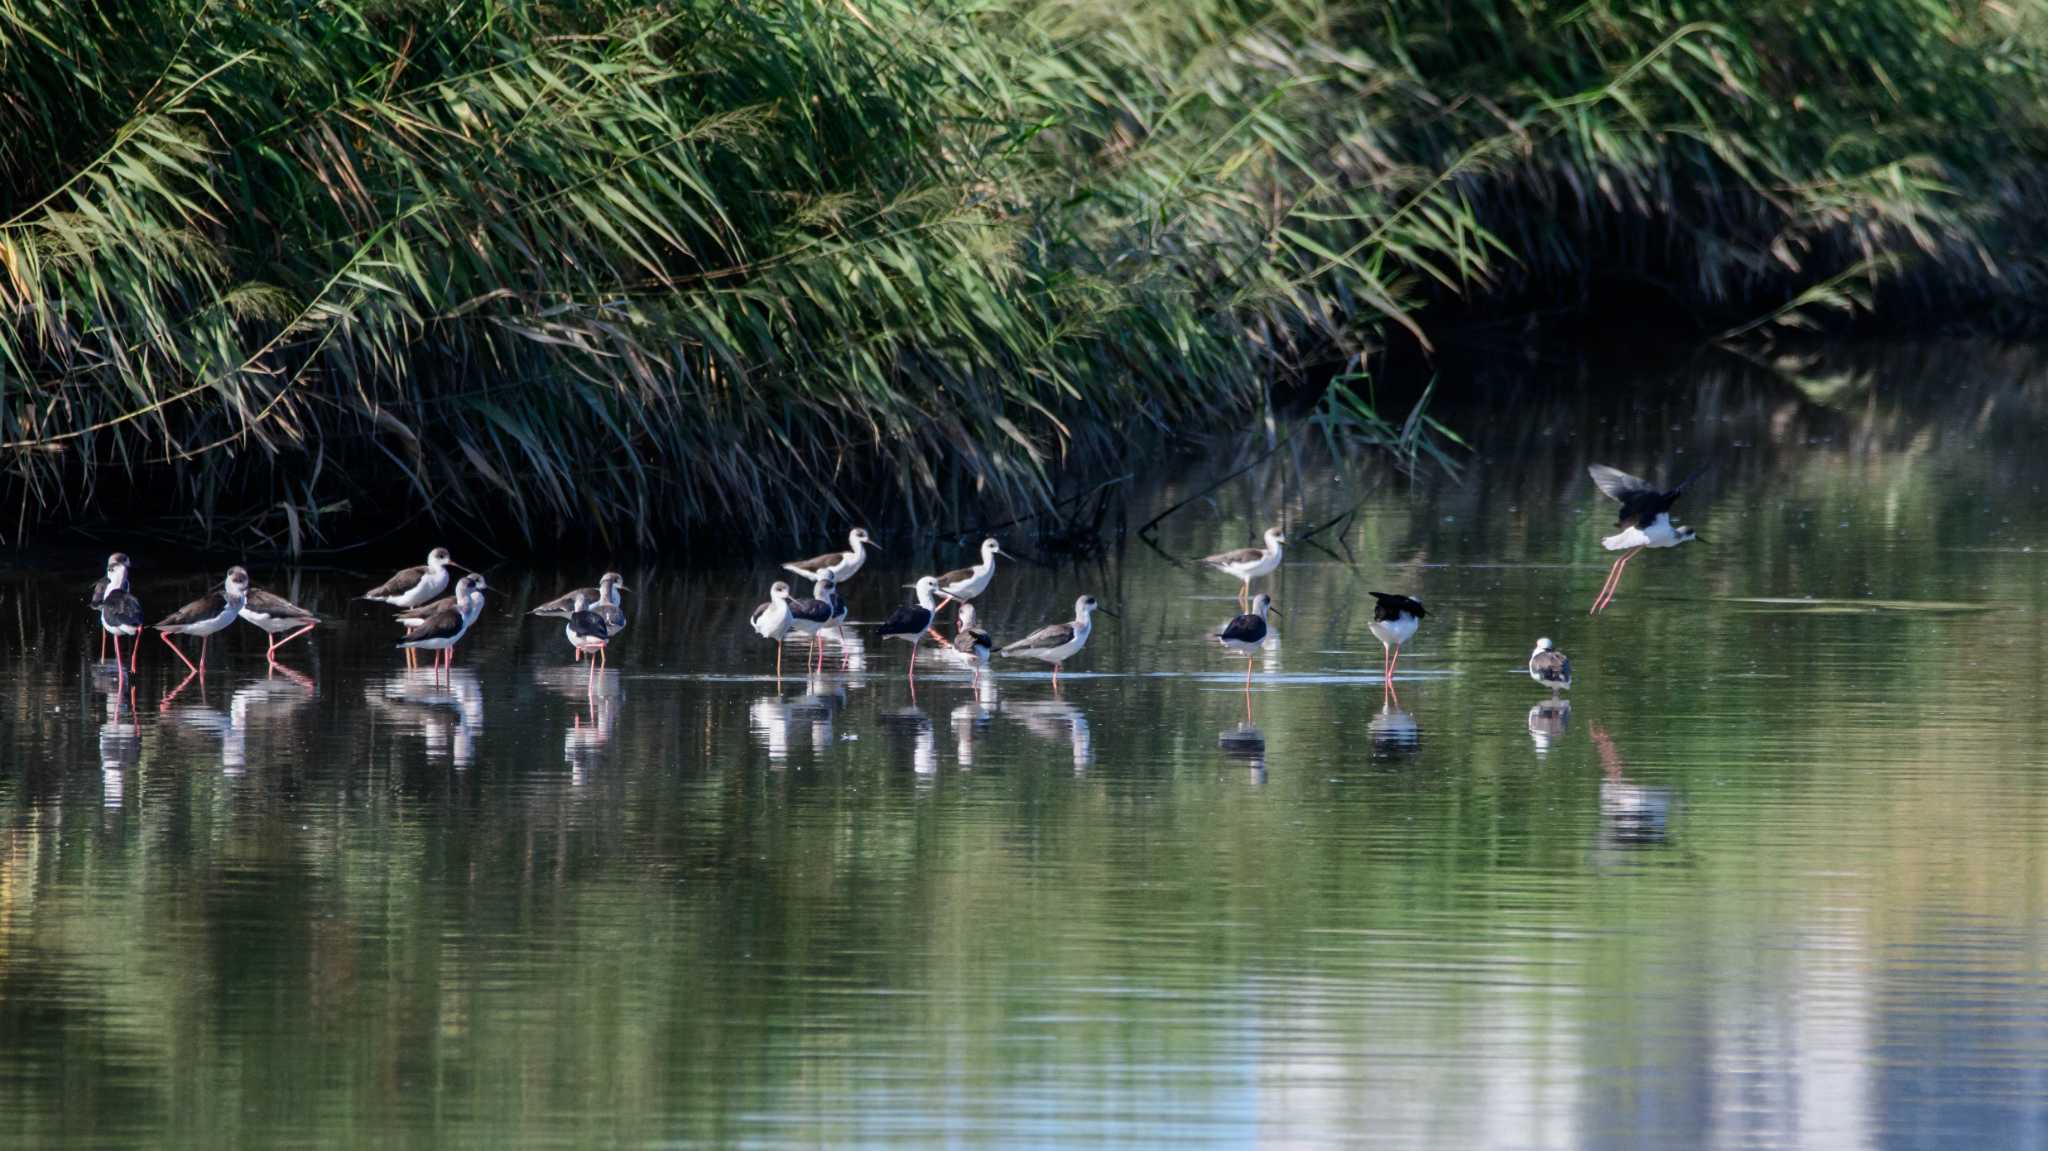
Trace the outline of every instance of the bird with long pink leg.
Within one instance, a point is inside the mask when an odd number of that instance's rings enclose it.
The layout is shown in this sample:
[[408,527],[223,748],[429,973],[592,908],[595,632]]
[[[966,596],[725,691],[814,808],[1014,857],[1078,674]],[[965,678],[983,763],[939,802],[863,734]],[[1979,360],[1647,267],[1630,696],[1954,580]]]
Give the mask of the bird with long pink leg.
[[[210,637],[232,625],[243,609],[250,586],[250,576],[244,568],[237,566],[229,570],[222,584],[204,596],[187,604],[153,626],[163,641],[193,673],[203,674]],[[173,634],[200,637],[203,643],[197,665],[170,639]]]
[[1708,469],[1697,469],[1673,488],[1663,491],[1636,476],[1596,463],[1588,470],[1599,491],[1622,505],[1617,521],[1618,532],[1602,539],[1603,549],[1624,553],[1615,560],[1606,581],[1588,614],[1598,614],[1611,603],[1626,565],[1645,549],[1671,548],[1700,538],[1692,528],[1673,524],[1669,512],[1682,493]]

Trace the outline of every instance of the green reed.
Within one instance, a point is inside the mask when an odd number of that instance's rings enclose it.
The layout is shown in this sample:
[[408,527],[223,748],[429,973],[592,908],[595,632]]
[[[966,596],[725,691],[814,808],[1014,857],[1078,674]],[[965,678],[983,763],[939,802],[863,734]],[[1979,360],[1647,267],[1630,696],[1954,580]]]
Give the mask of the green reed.
[[372,507],[419,505],[516,546],[569,535],[650,546],[708,526],[743,524],[759,535],[814,531],[878,506],[927,527],[962,498],[1014,513],[1046,505],[1062,470],[1138,453],[1174,430],[1215,424],[1370,352],[1395,328],[1429,345],[1426,299],[1510,297],[1584,278],[1597,252],[1688,269],[1677,296],[1783,324],[1869,298],[1879,277],[2027,294],[2039,277],[1998,238],[2030,224],[2024,191],[2039,147],[2041,18],[2032,8],[1957,10],[1914,3],[1486,3],[1013,0],[532,4],[469,0],[366,3],[188,0],[37,6],[0,3],[0,467],[17,506],[13,528],[107,511],[197,518],[210,534],[295,549],[406,522]]

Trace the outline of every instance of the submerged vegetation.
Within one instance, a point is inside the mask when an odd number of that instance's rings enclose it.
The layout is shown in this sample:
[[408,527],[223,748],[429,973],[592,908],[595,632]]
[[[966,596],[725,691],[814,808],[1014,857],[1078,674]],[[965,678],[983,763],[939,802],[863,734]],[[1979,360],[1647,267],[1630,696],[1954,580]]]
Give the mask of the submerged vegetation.
[[467,0],[367,3],[189,0],[31,6],[0,6],[0,458],[16,537],[41,521],[180,515],[238,543],[302,548],[431,516],[518,545],[578,534],[647,546],[710,524],[808,531],[883,499],[927,525],[936,503],[1023,512],[1053,501],[1059,474],[1257,409],[1279,389],[1338,380],[1323,409],[1355,411],[1355,365],[1391,334],[1429,347],[1432,309],[1584,305],[1602,279],[1638,283],[1731,329],[1799,323],[1828,306],[2037,306],[2043,289],[2031,210],[2040,176],[2048,18],[2031,6],[1951,7],[1900,0],[1618,3],[999,0],[533,4]]

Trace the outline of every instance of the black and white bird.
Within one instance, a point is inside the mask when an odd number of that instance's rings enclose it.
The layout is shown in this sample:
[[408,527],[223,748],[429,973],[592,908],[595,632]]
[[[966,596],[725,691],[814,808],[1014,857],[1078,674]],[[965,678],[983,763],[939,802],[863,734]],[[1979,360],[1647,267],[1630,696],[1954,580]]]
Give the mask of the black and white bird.
[[1265,548],[1242,548],[1205,557],[1199,562],[1242,581],[1240,603],[1248,603],[1251,581],[1272,574],[1281,564],[1286,536],[1281,528],[1274,527],[1265,531]]
[[830,552],[808,559],[784,563],[781,567],[808,581],[815,581],[819,575],[829,572],[837,582],[843,583],[859,571],[865,561],[867,547],[874,546],[866,529],[856,527],[849,534],[849,551]]
[[1249,689],[1254,663],[1271,632],[1268,614],[1281,614],[1273,607],[1270,594],[1262,593],[1252,599],[1249,611],[1230,620],[1215,636],[1226,650],[1245,656],[1247,660],[1245,684]]
[[831,607],[830,624],[834,629],[843,651],[847,641],[842,627],[848,615],[848,607],[844,599],[838,593],[836,580],[829,572],[821,575],[813,584],[813,598],[829,603]]
[[262,589],[250,587],[240,613],[240,618],[265,632],[269,638],[266,656],[268,662],[275,665],[277,649],[308,633],[323,621],[316,614],[283,597]]
[[998,541],[991,537],[984,540],[980,546],[981,561],[971,567],[950,571],[936,577],[938,594],[942,597],[941,607],[946,599],[958,602],[963,606],[986,590],[994,577],[996,556],[1014,557],[1003,551]]
[[[249,575],[244,568],[237,566],[230,569],[222,583],[206,595],[185,605],[153,626],[165,644],[195,673],[204,665],[210,636],[230,626],[239,616],[245,603],[250,584]],[[195,665],[169,637],[174,634],[202,637],[202,647],[199,664]]]
[[776,677],[781,680],[783,645],[792,626],[793,617],[790,608],[790,588],[785,581],[777,581],[770,587],[770,601],[756,606],[749,618],[750,627],[763,638],[777,642]]
[[836,583],[828,573],[813,587],[826,589],[827,594],[788,600],[791,630],[802,631],[808,638],[810,656],[816,672],[822,672],[823,660],[823,642],[818,637],[820,632],[833,624],[836,610],[843,620],[843,612],[830,590]]
[[912,646],[909,664],[909,680],[914,685],[917,648],[926,634],[931,628],[937,612],[936,592],[938,579],[932,576],[922,576],[910,587],[914,589],[916,603],[899,607],[878,627],[878,635],[910,642]]
[[[130,588],[131,561],[126,554],[117,552],[108,557],[105,577],[95,583],[89,604],[100,616],[102,629],[101,656],[103,661],[107,636],[113,636],[117,669],[121,670],[120,639],[125,638],[137,639],[144,628],[143,609]],[[140,643],[131,644],[127,671],[134,670]]]
[[956,613],[956,632],[951,644],[953,650],[970,663],[973,673],[973,680],[978,684],[981,675],[988,663],[992,648],[992,641],[988,632],[976,627],[976,610],[971,604],[963,603]]
[[1000,653],[1007,657],[1038,659],[1053,666],[1052,683],[1057,690],[1059,672],[1064,663],[1082,650],[1092,633],[1092,615],[1097,612],[1114,617],[1116,613],[1100,607],[1095,597],[1083,594],[1075,602],[1075,614],[1073,620],[1046,626],[1003,648]]
[[572,593],[570,609],[565,619],[564,634],[580,661],[584,656],[591,656],[590,675],[594,677],[598,661],[604,659],[608,642],[612,633],[606,621],[593,610],[593,599],[586,594],[586,588]]
[[1700,467],[1669,491],[1659,490],[1638,477],[1601,464],[1590,465],[1589,473],[1600,491],[1621,504],[1617,525],[1621,530],[1601,540],[1604,550],[1624,552],[1612,565],[1608,578],[1588,614],[1597,614],[1611,603],[1626,563],[1645,548],[1672,548],[1699,538],[1692,528],[1672,524],[1670,510],[1682,493],[1708,469]]
[[454,596],[445,606],[435,608],[410,626],[397,646],[411,654],[419,650],[435,652],[435,667],[437,671],[444,667],[452,670],[453,650],[480,615],[487,586],[481,574],[472,573],[463,577],[457,584]]
[[530,615],[542,617],[567,619],[577,608],[576,601],[581,596],[587,610],[596,615],[606,626],[608,639],[622,631],[626,623],[626,616],[623,610],[621,593],[630,590],[623,585],[623,576],[616,572],[606,572],[601,577],[597,587],[576,589],[532,609]]
[[1528,661],[1529,676],[1538,683],[1549,688],[1553,695],[1570,688],[1572,683],[1572,673],[1570,661],[1564,653],[1556,649],[1550,638],[1538,638]]
[[1427,614],[1421,601],[1404,595],[1370,592],[1375,600],[1374,616],[1370,628],[1373,635],[1381,640],[1385,654],[1384,682],[1391,687],[1401,648],[1417,632],[1421,620]]
[[451,578],[449,569],[453,561],[447,548],[437,547],[430,552],[426,565],[402,569],[382,584],[361,595],[359,599],[384,603],[401,609],[416,609],[428,605],[448,587]]

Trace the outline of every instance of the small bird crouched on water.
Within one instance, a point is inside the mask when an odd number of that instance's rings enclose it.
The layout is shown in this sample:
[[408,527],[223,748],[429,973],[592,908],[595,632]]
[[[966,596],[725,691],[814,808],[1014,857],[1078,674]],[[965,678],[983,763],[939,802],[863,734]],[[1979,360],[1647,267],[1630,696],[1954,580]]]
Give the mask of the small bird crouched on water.
[[1604,550],[1624,552],[1613,564],[1606,581],[1588,614],[1598,614],[1611,602],[1626,564],[1645,548],[1672,548],[1699,538],[1692,528],[1672,524],[1669,511],[1684,491],[1708,469],[1701,466],[1669,491],[1659,490],[1642,479],[1605,465],[1593,464],[1588,472],[1601,492],[1622,505],[1616,524],[1622,530],[1601,540]]
[[1552,640],[1546,637],[1538,639],[1528,661],[1529,676],[1538,683],[1550,688],[1553,695],[1570,688],[1572,683],[1572,671],[1570,662],[1564,653],[1556,649]]

